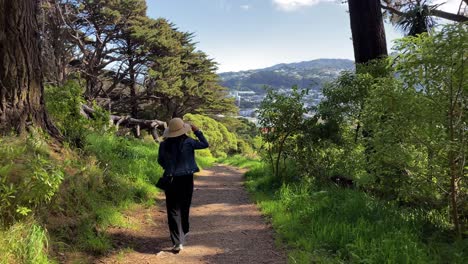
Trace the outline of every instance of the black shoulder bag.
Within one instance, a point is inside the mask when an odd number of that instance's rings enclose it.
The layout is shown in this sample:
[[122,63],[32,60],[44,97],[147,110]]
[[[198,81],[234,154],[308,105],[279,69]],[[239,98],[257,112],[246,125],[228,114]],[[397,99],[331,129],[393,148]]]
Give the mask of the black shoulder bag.
[[163,176],[159,178],[158,182],[156,183],[156,187],[157,187],[163,190],[167,190],[170,186],[172,182],[173,178],[173,176],[171,175],[168,176],[164,175]]

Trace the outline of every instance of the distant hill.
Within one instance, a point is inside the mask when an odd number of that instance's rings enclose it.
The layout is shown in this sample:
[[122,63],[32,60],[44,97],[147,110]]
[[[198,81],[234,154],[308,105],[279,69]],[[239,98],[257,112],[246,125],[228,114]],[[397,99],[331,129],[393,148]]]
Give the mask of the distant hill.
[[295,63],[284,63],[265,68],[245,71],[220,73],[221,84],[231,90],[241,90],[239,91],[252,90],[260,94],[264,93],[263,87],[267,86],[278,89],[288,89],[297,84],[301,88],[309,88],[313,90],[320,90],[323,84],[337,77],[342,70],[354,70],[354,62],[346,59],[318,59],[316,60],[299,62]]

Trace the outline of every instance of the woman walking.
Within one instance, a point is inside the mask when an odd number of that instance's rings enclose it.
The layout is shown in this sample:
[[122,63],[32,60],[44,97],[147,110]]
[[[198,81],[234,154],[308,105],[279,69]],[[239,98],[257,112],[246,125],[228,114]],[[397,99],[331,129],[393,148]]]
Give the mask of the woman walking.
[[[194,150],[207,148],[209,145],[202,132],[196,126],[185,123],[179,118],[173,118],[169,123],[168,127],[164,132],[163,136],[165,139],[160,145],[159,150],[158,163],[163,167],[164,171],[163,177],[168,177],[168,182],[170,182],[165,190],[167,214],[170,234],[171,239],[174,245],[172,249],[175,253],[183,249],[186,236],[189,231],[189,214],[193,191],[194,186],[193,181],[193,173],[198,172],[199,169],[195,161],[195,157]],[[185,134],[192,130],[199,140],[192,139]]]

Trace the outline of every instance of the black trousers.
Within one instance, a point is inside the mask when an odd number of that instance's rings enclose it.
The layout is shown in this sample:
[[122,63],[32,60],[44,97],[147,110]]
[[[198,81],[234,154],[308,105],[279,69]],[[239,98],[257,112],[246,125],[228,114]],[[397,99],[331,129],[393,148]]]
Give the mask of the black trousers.
[[173,180],[169,188],[165,191],[168,222],[171,239],[174,245],[177,244],[185,244],[185,236],[189,231],[189,214],[192,198],[194,186],[193,179],[193,174],[189,175],[179,176],[173,177]]

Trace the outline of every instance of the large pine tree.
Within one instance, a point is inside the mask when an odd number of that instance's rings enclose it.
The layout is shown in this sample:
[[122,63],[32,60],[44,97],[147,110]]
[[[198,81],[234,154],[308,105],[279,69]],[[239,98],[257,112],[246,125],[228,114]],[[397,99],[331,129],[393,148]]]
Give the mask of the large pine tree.
[[59,134],[57,130],[51,123],[48,118],[45,110],[43,92],[44,92],[42,71],[41,66],[41,56],[40,39],[36,14],[37,14],[39,6],[39,1],[35,0],[24,0],[18,1],[4,0],[0,0],[0,134],[12,132],[20,133],[24,132],[28,125],[35,125],[41,127],[54,136]]

